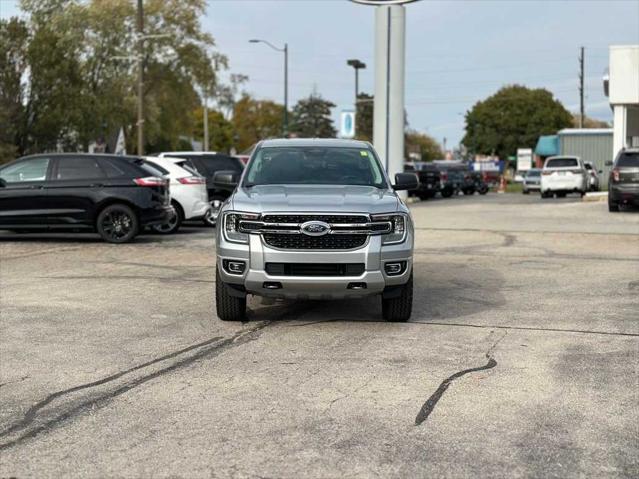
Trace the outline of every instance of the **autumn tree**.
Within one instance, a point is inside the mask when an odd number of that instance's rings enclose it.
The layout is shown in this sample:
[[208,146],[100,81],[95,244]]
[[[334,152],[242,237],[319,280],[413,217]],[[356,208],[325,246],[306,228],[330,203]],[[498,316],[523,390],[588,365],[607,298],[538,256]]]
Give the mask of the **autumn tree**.
[[253,98],[248,94],[244,94],[239,100],[235,102],[233,118],[232,122],[236,137],[237,142],[236,146],[239,151],[243,151],[259,141],[263,139],[277,137],[281,136],[282,128],[282,121],[284,109],[282,105],[269,100],[257,100]]

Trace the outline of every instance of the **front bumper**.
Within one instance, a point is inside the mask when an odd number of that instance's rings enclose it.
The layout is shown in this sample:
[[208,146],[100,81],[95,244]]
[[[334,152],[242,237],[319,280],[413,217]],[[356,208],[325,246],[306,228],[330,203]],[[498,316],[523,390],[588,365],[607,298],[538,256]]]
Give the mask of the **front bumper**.
[[[264,244],[260,235],[250,234],[248,245],[232,243],[225,240],[222,234],[218,235],[217,254],[217,267],[222,281],[235,286],[234,290],[267,297],[297,299],[334,299],[363,297],[382,293],[387,288],[404,284],[408,281],[412,268],[412,256],[413,234],[410,230],[404,243],[381,247],[382,236],[370,236],[366,244],[359,249],[347,251],[289,250],[274,249]],[[366,266],[364,272],[357,276],[279,276],[266,274],[265,268],[266,262],[283,263],[362,263]],[[224,259],[245,261],[247,266],[244,273],[240,275],[230,274],[221,267]],[[390,261],[406,261],[406,267],[403,273],[395,276],[389,276],[384,271],[384,264]],[[280,289],[269,289],[264,287],[264,283],[274,283],[282,285]],[[365,283],[365,289],[348,289],[352,283]]]

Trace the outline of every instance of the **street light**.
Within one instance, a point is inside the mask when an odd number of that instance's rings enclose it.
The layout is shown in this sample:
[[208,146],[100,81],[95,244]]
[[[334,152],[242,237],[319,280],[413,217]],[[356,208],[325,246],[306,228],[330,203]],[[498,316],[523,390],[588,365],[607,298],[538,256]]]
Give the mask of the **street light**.
[[359,70],[366,68],[366,64],[357,59],[351,59],[347,61],[347,65],[353,67],[355,71],[355,112],[357,109],[358,98],[359,92],[358,84]]
[[284,106],[283,129],[283,136],[286,137],[288,136],[288,78],[288,45],[289,44],[285,43],[283,48],[279,48],[275,46],[271,43],[265,40],[257,39],[250,39],[249,42],[252,43],[263,43],[275,50],[284,53]]

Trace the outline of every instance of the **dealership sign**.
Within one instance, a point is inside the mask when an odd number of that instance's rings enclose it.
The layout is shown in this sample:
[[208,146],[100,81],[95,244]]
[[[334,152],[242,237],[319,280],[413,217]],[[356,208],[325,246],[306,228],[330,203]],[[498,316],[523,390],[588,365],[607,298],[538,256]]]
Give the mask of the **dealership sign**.
[[340,138],[345,138],[347,139],[354,138],[355,134],[355,111],[342,111],[340,117],[340,129],[339,134]]

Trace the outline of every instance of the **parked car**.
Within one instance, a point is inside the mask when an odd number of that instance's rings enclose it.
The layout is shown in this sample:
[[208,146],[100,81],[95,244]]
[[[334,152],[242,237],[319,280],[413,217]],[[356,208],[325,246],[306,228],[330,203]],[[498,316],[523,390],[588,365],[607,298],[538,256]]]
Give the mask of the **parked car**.
[[413,224],[408,209],[394,191],[416,189],[418,181],[414,173],[397,173],[392,185],[372,146],[362,141],[330,139],[263,140],[257,147],[243,175],[235,171],[216,173],[216,182],[230,186],[239,185],[221,209],[217,238],[216,304],[218,317],[223,320],[242,320],[246,313],[246,294],[278,298],[331,299],[381,295],[383,317],[389,321],[407,321],[411,315],[413,291]]
[[219,210],[222,204],[230,195],[232,190],[225,186],[215,186],[213,179],[216,172],[221,171],[234,171],[240,174],[244,168],[243,162],[238,158],[231,156],[214,152],[165,152],[158,155],[160,157],[164,157],[181,158],[189,161],[191,166],[199,173],[206,178],[206,182],[210,205],[211,205],[210,213],[204,218],[204,222],[209,225],[216,225]]
[[469,174],[473,182],[473,192],[477,192],[481,195],[484,195],[488,193],[489,189],[488,183],[485,180],[484,175],[480,172],[471,171]]
[[418,187],[414,190],[410,191],[409,194],[416,196],[423,200],[435,197],[440,190],[440,178],[439,169],[431,163],[425,162],[415,162],[413,163],[406,163],[404,167],[404,172],[411,172],[416,174],[419,180]]
[[532,191],[539,191],[541,188],[541,174],[542,170],[537,168],[531,168],[525,172],[523,183],[522,194],[528,194]]
[[170,200],[168,180],[162,177],[165,173],[143,158],[123,156],[79,154],[41,154],[21,158],[0,168],[0,229],[24,231],[43,230],[96,231],[106,242],[121,243],[131,241],[143,227],[166,223],[174,213]]
[[169,178],[171,203],[176,212],[167,223],[154,225],[153,229],[158,233],[168,234],[177,232],[184,220],[200,220],[205,218],[211,209],[208,199],[208,194],[206,186],[206,179],[188,166],[185,160],[173,158],[147,157],[148,161],[166,170],[165,178]]
[[440,171],[440,189],[442,197],[447,198],[457,194],[462,190],[466,195],[474,186],[469,174],[469,171],[466,165],[458,161],[443,160],[441,161],[435,161],[434,163]]
[[613,162],[607,164],[612,167],[609,178],[608,187],[608,206],[610,212],[619,212],[619,205],[630,205],[639,206],[639,148],[632,148],[630,149],[624,149],[620,151]]
[[554,195],[565,198],[566,194],[575,192],[584,195],[588,191],[589,185],[589,174],[585,168],[581,158],[574,156],[554,156],[546,159],[542,172],[540,187],[540,193],[542,198],[546,198]]
[[589,191],[599,191],[600,187],[600,180],[598,175],[602,173],[602,170],[597,170],[592,163],[588,162],[584,162],[584,166],[589,174]]

